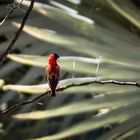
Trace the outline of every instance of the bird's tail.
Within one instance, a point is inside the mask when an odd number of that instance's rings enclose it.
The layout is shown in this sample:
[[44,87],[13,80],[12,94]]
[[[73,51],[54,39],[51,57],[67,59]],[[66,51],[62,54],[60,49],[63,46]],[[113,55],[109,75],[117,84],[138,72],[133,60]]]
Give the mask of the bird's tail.
[[56,96],[55,92],[56,93],[55,89],[54,88],[52,91],[51,89],[51,96]]

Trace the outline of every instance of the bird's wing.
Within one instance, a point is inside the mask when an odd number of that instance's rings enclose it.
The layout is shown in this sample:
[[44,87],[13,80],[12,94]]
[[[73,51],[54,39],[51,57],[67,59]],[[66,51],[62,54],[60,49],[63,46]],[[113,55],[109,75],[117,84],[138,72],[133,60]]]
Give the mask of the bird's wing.
[[59,80],[59,74],[60,68],[58,64],[56,67],[49,67],[49,65],[46,69],[45,74],[46,79],[48,82],[50,86],[57,86],[57,84]]

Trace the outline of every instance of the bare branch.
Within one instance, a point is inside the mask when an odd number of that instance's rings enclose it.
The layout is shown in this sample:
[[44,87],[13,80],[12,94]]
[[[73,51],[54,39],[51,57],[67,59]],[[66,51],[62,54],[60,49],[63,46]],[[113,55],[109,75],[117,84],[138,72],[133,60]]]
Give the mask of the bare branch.
[[6,50],[0,58],[0,62],[4,62],[5,61],[8,54],[12,48],[19,37],[23,29],[26,22],[31,11],[33,7],[34,3],[35,0],[32,0],[28,9],[23,19],[20,27],[15,36]]
[[[90,81],[86,81],[81,83],[73,83],[73,82],[69,84],[65,85],[67,86],[58,87],[60,88],[56,90],[58,91],[62,91],[69,88],[78,86],[82,86],[91,84],[95,83],[100,84],[111,84],[122,85],[131,86],[135,86],[140,88],[140,81],[136,82],[127,82],[112,80],[94,80]],[[49,89],[44,93],[42,94],[31,100],[30,100],[16,104],[5,110],[0,113],[0,118],[2,118],[7,114],[10,112],[11,112],[21,107],[31,103],[35,102],[40,99],[46,95],[50,92]]]
[[0,118],[2,118],[7,114],[10,112],[11,112],[19,108],[28,104],[34,103],[35,102],[39,100],[43,97],[47,95],[49,93],[47,92],[44,93],[31,100],[25,101],[14,105],[5,110],[0,113]]
[[88,81],[80,83],[75,83],[64,86],[66,87],[61,87],[57,90],[60,91],[61,91],[71,87],[82,86],[91,84],[95,83],[100,84],[111,84],[122,85],[131,86],[135,86],[140,88],[140,81],[136,82],[127,82],[112,80],[94,80],[92,81]]
[[11,4],[13,5],[11,10],[4,18],[0,23],[1,26],[6,20],[14,11],[14,10],[18,9],[23,1],[23,0],[18,4]]

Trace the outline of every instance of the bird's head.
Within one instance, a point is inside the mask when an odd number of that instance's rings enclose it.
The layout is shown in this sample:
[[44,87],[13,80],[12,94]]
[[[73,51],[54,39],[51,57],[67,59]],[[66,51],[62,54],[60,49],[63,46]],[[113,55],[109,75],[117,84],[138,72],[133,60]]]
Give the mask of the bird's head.
[[58,54],[52,53],[51,53],[48,58],[48,63],[51,64],[56,64],[57,62],[55,61],[59,58]]
[[58,54],[53,53],[52,52],[49,56],[50,59],[54,59],[57,60],[59,58]]
[[56,61],[59,57],[58,54],[53,53],[55,59]]

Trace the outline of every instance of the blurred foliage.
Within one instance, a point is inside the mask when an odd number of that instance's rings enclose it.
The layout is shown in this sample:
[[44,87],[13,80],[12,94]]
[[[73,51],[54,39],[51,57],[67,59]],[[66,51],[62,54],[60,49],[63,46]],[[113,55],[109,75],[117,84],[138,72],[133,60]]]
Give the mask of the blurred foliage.
[[[11,106],[24,100],[32,99],[37,96],[48,88],[44,78],[44,71],[49,53],[53,52],[58,53],[61,57],[59,61],[61,68],[61,77],[60,86],[64,86],[75,81],[82,82],[96,77],[96,67],[101,55],[100,67],[97,75],[103,79],[109,79],[127,81],[139,81],[140,77],[139,73],[140,69],[140,46],[139,31],[140,25],[139,6],[140,4],[138,0],[105,0],[68,0],[64,1],[58,0],[41,1],[37,0],[35,4],[32,12],[24,29],[22,34],[16,43],[7,60],[0,68],[0,87],[1,91],[0,98],[0,110],[4,110]],[[100,140],[139,140],[140,123],[139,119],[140,115],[140,102],[139,95],[140,89],[137,87],[128,86],[91,84],[93,85],[74,87],[62,91],[54,98],[47,97],[40,100],[40,102],[33,103],[8,114],[3,120],[0,120],[0,139],[6,140],[8,139],[12,140],[25,139],[54,140],[58,139],[77,140],[91,140],[95,139]],[[24,0],[23,5],[10,16],[0,27],[0,56],[8,45],[18,28],[25,13],[25,11],[31,2]],[[5,8],[5,5],[0,5],[0,19],[1,21],[10,10]],[[75,69],[72,68],[75,61]],[[24,92],[33,94],[24,94]]]

